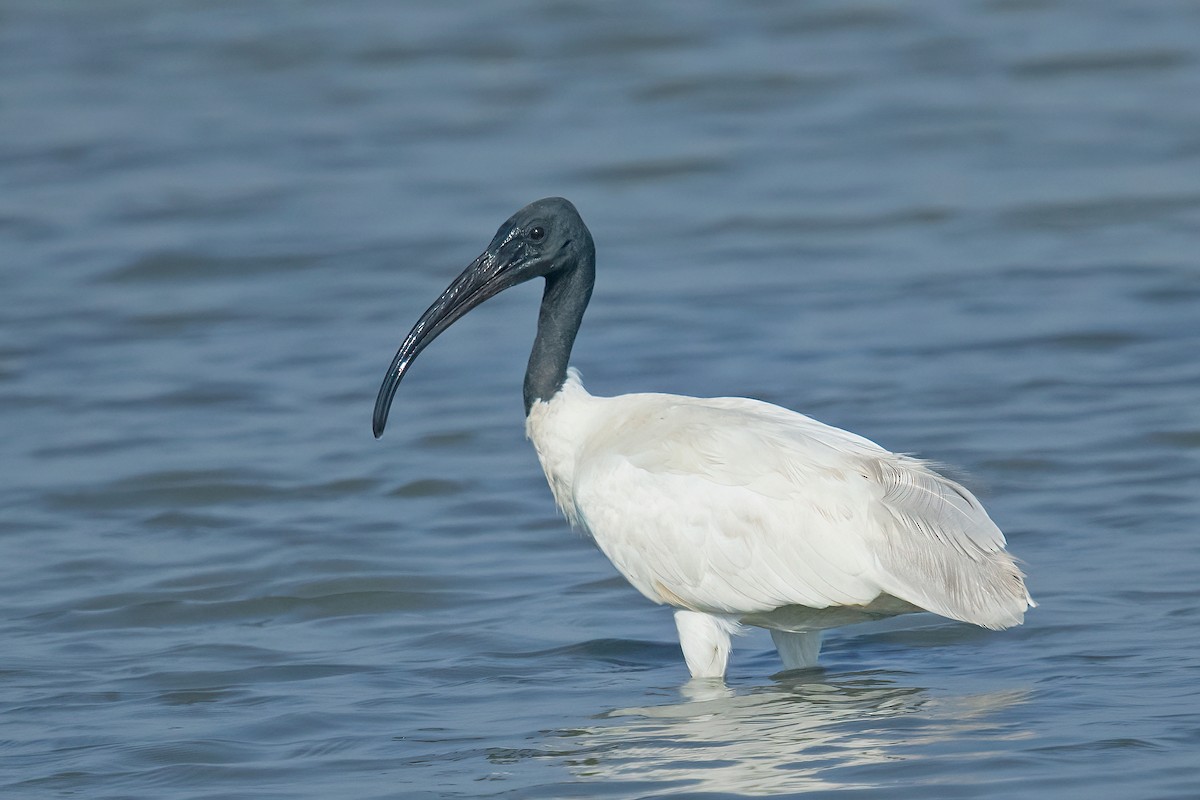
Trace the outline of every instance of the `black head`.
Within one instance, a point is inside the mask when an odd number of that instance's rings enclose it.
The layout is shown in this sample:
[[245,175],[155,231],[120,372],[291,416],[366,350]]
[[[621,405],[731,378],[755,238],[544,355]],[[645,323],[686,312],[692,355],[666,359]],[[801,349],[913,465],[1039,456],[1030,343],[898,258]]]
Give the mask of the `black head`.
[[583,256],[595,251],[591,235],[573,204],[561,197],[550,197],[533,202],[517,212],[501,225],[491,243],[481,258],[491,256],[497,260],[496,265],[500,272],[513,274],[515,279],[504,288],[534,277],[544,277],[559,271],[572,268],[581,261]]
[[422,315],[400,347],[386,375],[377,398],[373,419],[373,430],[376,437],[382,435],[392,400],[402,378],[418,354],[443,331],[473,308],[507,288],[538,277],[551,280],[582,267],[591,269],[594,262],[594,244],[590,233],[573,204],[560,196],[537,200],[519,210],[500,227],[486,250],[466,268]]

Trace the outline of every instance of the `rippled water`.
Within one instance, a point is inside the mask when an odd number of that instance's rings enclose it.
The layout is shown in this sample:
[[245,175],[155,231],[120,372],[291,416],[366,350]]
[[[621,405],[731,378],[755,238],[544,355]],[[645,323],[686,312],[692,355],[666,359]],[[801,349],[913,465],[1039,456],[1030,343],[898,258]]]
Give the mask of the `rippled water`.
[[[1194,3],[608,3],[537,0],[486,4],[104,2],[11,1],[0,4],[0,607],[0,793],[7,797],[304,798],[749,796],[813,792],[865,798],[1191,798],[1200,795],[1200,460],[1200,13]],[[431,347],[400,391],[387,438],[373,441],[368,418],[381,375],[407,326],[515,208],[546,193],[573,198],[598,239],[599,285],[573,360],[596,393],[650,390],[759,396],[953,466],[978,490],[1024,561],[1039,608],[1017,630],[995,633],[924,616],[832,633],[819,670],[784,675],[761,632],[739,639],[726,691],[687,684],[669,613],[647,603],[558,518],[522,426],[520,384],[539,292],[531,287],[494,300]]]

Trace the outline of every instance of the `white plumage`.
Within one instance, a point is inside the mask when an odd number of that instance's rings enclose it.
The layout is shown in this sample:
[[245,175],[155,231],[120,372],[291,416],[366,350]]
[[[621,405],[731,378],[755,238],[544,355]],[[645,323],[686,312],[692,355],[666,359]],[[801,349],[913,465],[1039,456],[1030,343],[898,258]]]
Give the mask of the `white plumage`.
[[696,676],[723,676],[733,622],[771,628],[787,667],[810,666],[815,660],[821,629],[923,609],[993,629],[1020,624],[1031,600],[1001,532],[969,491],[913,458],[890,453],[867,439],[771,404],[744,398],[703,399],[662,394],[632,394],[608,398],[589,395],[572,369],[559,393],[531,407],[526,426],[559,507],[574,526],[586,532],[631,584],[650,600],[693,613],[677,618],[683,649],[699,653],[688,662]]
[[573,205],[561,198],[547,198],[526,206],[502,225],[487,248],[422,315],[399,348],[377,396],[373,424],[376,437],[382,434],[397,387],[418,354],[455,320],[504,289],[538,277],[546,279],[537,332],[524,383],[527,428],[557,502],[572,524],[590,534],[615,566],[647,599],[674,607],[685,661],[694,677],[721,677],[727,667],[731,634],[742,623],[768,628],[786,668],[811,666],[817,659],[822,629],[921,610],[991,628],[1019,625],[1032,602],[1002,534],[970,492],[911,457],[890,453],[866,439],[774,405],[743,398],[702,399],[661,394],[635,394],[609,398],[589,395],[567,362],[594,284],[595,250],[591,235]]

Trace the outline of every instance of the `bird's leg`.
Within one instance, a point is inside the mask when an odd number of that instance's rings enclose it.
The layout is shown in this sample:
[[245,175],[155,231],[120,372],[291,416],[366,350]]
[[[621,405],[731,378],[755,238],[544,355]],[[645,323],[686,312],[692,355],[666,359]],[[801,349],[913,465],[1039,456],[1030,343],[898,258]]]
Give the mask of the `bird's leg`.
[[770,634],[786,670],[802,669],[816,666],[821,645],[821,630],[811,631],[793,632],[771,629]]
[[694,678],[720,678],[724,676],[731,648],[730,635],[736,627],[735,623],[706,613],[684,610],[675,610],[675,619],[681,646],[689,671]]

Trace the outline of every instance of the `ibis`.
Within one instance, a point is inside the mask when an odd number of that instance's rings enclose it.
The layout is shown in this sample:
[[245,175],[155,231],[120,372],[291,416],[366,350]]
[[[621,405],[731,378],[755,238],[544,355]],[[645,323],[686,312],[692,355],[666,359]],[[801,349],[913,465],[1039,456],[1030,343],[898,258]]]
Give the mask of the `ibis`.
[[382,435],[398,385],[424,347],[467,312],[509,287],[537,278],[545,279],[536,335],[524,379],[525,425],[558,506],[572,525],[591,537],[620,573],[647,599],[672,608],[684,659],[693,678],[724,678],[733,635],[745,624],[768,629],[786,670],[814,666],[825,629],[922,610],[994,630],[1019,625],[1033,603],[1003,534],[971,492],[915,457],[889,452],[868,439],[772,404],[742,397],[702,398],[654,393],[592,396],[568,361],[595,283],[595,248],[592,235],[574,206],[563,198],[545,198],[524,207],[502,224],[489,245],[424,312],[399,347],[380,389],[372,418],[375,437]]

